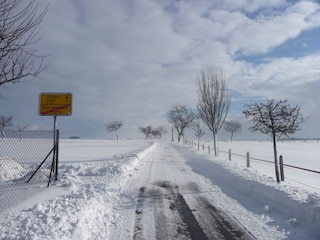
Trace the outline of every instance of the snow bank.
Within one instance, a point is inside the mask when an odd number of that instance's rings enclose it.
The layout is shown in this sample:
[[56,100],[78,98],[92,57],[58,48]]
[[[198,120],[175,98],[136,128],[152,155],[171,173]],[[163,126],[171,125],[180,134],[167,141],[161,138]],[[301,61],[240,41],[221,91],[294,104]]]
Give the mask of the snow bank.
[[[320,227],[320,194],[308,191],[286,182],[277,183],[274,178],[261,174],[261,172],[252,168],[248,168],[233,161],[227,161],[223,158],[215,158],[203,152],[192,150],[198,157],[197,161],[191,160],[186,162],[192,167],[192,170],[206,177],[213,183],[219,186],[224,193],[236,200],[248,210],[261,216],[261,218],[270,218],[281,229],[290,229],[293,233],[298,224],[305,227],[304,228],[316,233]],[[291,233],[295,240],[300,238],[295,236]],[[300,234],[299,231],[294,234]]]
[[60,166],[59,179],[53,186],[43,192],[44,196],[36,196],[15,209],[5,212],[0,224],[0,239],[91,239],[108,239],[109,229],[117,228],[118,221],[118,217],[114,208],[117,203],[125,193],[124,185],[134,176],[138,169],[139,161],[146,153],[152,149],[154,143],[150,142],[140,143],[140,148],[130,152],[116,155],[106,159],[92,160],[88,160],[85,162],[64,160]]
[[[303,224],[307,224],[311,228],[313,232],[320,228],[320,195],[312,192],[305,191],[289,184],[277,184],[274,179],[259,175],[252,171],[234,166],[230,169],[230,164],[228,168],[225,166],[225,171],[221,171],[219,177],[222,182],[224,179],[224,184],[220,185],[219,186],[225,189],[229,188],[229,194],[238,194],[251,196],[254,200],[255,204],[260,202],[261,206],[265,206],[260,213],[261,214],[268,212],[269,215],[277,215],[276,219],[279,219],[278,215],[281,216],[292,216],[285,221],[290,225]],[[249,204],[247,197],[246,202],[242,201],[241,203],[245,206]]]
[[0,156],[0,182],[3,181],[7,181],[22,177],[24,175],[25,171],[24,167],[18,162],[14,159],[10,158],[5,158]]

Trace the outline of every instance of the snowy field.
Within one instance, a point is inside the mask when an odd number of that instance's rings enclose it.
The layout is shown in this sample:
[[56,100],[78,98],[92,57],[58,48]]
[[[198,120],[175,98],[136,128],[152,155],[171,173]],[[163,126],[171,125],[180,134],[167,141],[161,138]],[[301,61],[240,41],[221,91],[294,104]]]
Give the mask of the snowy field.
[[[265,160],[273,162],[273,143],[270,141],[235,141],[233,142],[219,142],[220,159],[229,160],[229,154],[225,152],[228,152],[230,148],[232,153],[231,160],[232,162],[239,166],[247,166],[246,157],[247,151],[253,159],[250,162],[250,168],[257,170],[260,175],[264,175],[275,179],[275,175],[274,164],[258,160]],[[282,141],[277,142],[277,146],[278,156],[282,155],[283,157],[284,164],[290,165],[318,172],[320,172],[320,141],[294,141],[290,142]],[[305,170],[298,170],[295,168],[284,166],[285,183],[286,182],[297,185],[297,186],[312,192],[320,193],[320,174]],[[239,155],[245,156],[243,157],[237,155]]]
[[[144,206],[144,218],[136,214],[143,207],[139,204],[141,189],[160,190],[170,182],[179,188],[181,195],[192,210],[197,208],[196,197],[204,197],[212,202],[249,232],[256,239],[288,239],[299,240],[304,239],[315,240],[320,238],[320,175],[309,173],[296,169],[285,169],[286,181],[279,184],[275,182],[273,165],[252,161],[250,169],[246,167],[245,158],[233,156],[230,162],[226,153],[216,158],[204,151],[184,145],[162,141],[136,140],[120,140],[119,143],[109,140],[87,140],[81,139],[69,140],[65,139],[60,141],[60,153],[59,180],[51,186],[23,202],[7,210],[0,212],[0,239],[153,239],[158,237],[158,230],[150,221],[166,226],[166,236],[160,239],[191,239],[186,235],[179,235],[176,226],[179,220],[170,209],[161,210],[159,206],[165,207],[169,200],[165,199],[158,207]],[[284,163],[320,171],[320,159],[319,142],[285,142],[279,144],[279,154],[284,155]],[[219,142],[219,149],[225,151],[231,148],[234,153],[245,155],[249,150],[251,157],[272,160],[272,144],[268,142],[240,142]],[[195,217],[201,223],[201,214],[195,210]],[[203,227],[204,234],[210,234],[210,230]],[[154,204],[160,204],[155,200]],[[151,225],[147,228],[142,227]]]

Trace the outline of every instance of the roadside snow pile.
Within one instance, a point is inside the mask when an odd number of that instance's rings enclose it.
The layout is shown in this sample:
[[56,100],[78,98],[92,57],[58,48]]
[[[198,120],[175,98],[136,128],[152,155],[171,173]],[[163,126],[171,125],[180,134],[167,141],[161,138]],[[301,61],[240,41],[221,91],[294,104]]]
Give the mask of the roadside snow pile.
[[[292,230],[298,225],[304,225],[304,229],[310,229],[311,232],[317,232],[320,227],[320,194],[316,192],[311,192],[292,184],[288,182],[277,183],[273,177],[261,174],[260,169],[248,168],[233,161],[227,161],[220,158],[214,158],[204,153],[193,150],[195,154],[200,155],[195,164],[195,161],[187,161],[194,171],[206,177],[213,183],[219,186],[224,193],[236,200],[247,209],[259,215],[263,218],[267,216],[272,218],[279,225],[279,229],[288,229],[288,225]],[[300,239],[296,235],[294,239]],[[283,225],[284,222],[287,226]]]
[[[90,160],[86,162],[80,162],[62,163],[59,168],[59,180],[51,187],[42,194],[42,197],[36,196],[28,201],[25,206],[17,207],[5,213],[3,218],[0,223],[0,239],[40,239],[57,239],[108,239],[109,230],[113,228],[119,228],[117,220],[119,216],[115,212],[116,203],[121,201],[122,196],[126,194],[124,186],[139,169],[139,165],[140,159],[152,149],[154,143],[143,144],[143,148],[125,154],[121,154],[102,160]],[[5,220],[10,218],[10,222]],[[23,207],[23,211],[19,210]]]
[[6,157],[1,157],[0,155],[0,181],[7,181],[22,177],[24,175],[25,171],[24,167],[14,159]]
[[64,186],[68,186],[78,181],[77,179],[82,178],[102,177],[109,181],[113,181],[116,179],[126,179],[120,176],[133,176],[137,169],[139,162],[143,157],[147,153],[152,149],[155,143],[151,141],[148,146],[129,153],[126,153],[112,156],[110,159],[92,161],[84,162],[80,164],[72,163],[67,163],[59,165],[61,177],[57,185]]
[[274,212],[281,213],[286,216],[293,216],[286,222],[291,226],[308,223],[313,230],[320,229],[320,194],[308,191],[285,182],[279,184],[273,179],[269,177],[261,175],[255,170],[244,168],[234,165],[230,168],[230,163],[223,162],[224,167],[229,169],[230,175],[225,173],[225,178],[231,184],[225,183],[231,189],[233,184],[233,194],[236,192],[250,196],[255,199],[255,203],[259,201],[265,206],[266,213]]

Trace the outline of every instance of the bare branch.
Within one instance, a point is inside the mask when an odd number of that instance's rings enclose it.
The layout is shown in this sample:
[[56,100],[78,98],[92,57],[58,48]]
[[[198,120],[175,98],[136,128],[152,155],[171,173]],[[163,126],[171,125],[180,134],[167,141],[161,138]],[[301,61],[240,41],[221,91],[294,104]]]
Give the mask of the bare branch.
[[300,108],[297,106],[292,107],[288,104],[286,99],[277,101],[277,102],[272,99],[267,99],[267,103],[257,103],[250,105],[245,105],[246,110],[242,111],[246,118],[250,118],[253,124],[248,130],[255,131],[260,131],[261,133],[271,135],[273,140],[274,157],[275,167],[275,171],[277,182],[280,182],[278,166],[278,160],[276,138],[277,136],[280,137],[283,135],[287,136],[296,132],[299,128],[299,124],[305,121],[300,113]]
[[118,143],[118,131],[123,125],[123,121],[115,120],[111,121],[109,121],[107,125],[106,124],[107,130],[107,131],[111,132],[115,131],[116,133],[116,138]]
[[197,117],[195,113],[187,108],[186,106],[179,104],[177,104],[173,106],[169,112],[168,120],[178,132],[178,139],[179,143],[180,141],[181,136],[183,136],[185,128],[189,127],[196,117]]
[[272,135],[274,134],[279,137],[283,135],[287,136],[296,132],[299,128],[299,124],[305,121],[300,113],[300,108],[297,106],[292,107],[288,104],[286,99],[276,102],[272,99],[267,99],[267,103],[257,103],[250,105],[244,105],[247,109],[242,112],[246,118],[251,118],[253,125],[248,130],[255,131],[259,131],[264,134],[268,134]]
[[28,79],[36,77],[46,66],[43,64],[45,56],[37,55],[37,50],[32,46],[41,39],[36,37],[38,32],[39,27],[48,9],[48,6],[39,14],[37,14],[39,6],[40,5],[33,0],[27,3],[21,0],[4,0],[0,2],[0,86],[9,83],[16,83],[24,79]]
[[232,143],[234,133],[239,132],[241,131],[241,127],[242,127],[241,123],[234,120],[228,120],[230,121],[226,121],[224,125],[224,129],[229,132],[231,133],[231,137],[230,139]]
[[197,90],[198,94],[198,103],[197,108],[199,115],[202,120],[208,127],[213,134],[214,142],[214,147],[215,155],[217,155],[216,146],[216,135],[223,125],[229,110],[231,99],[231,97],[228,91],[225,76],[223,72],[220,68],[215,68],[211,67],[206,71],[202,70],[200,76],[198,80]]

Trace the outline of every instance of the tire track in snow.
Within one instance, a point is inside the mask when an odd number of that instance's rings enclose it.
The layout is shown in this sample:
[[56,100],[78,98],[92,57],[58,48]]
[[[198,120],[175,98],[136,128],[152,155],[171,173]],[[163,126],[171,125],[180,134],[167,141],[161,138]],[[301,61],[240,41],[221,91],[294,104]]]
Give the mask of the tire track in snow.
[[209,239],[207,237],[200,226],[194,215],[193,216],[193,211],[191,210],[183,197],[183,195],[179,194],[178,193],[177,199],[178,211],[183,221],[187,226],[187,230],[193,240],[205,240]]
[[143,209],[145,201],[145,188],[143,187],[142,186],[139,190],[139,191],[136,208],[135,213],[135,219],[134,230],[134,234],[133,239],[136,240],[141,239],[142,233],[142,222],[141,224],[142,219]]
[[153,208],[154,220],[156,228],[156,239],[159,240],[166,240],[168,239],[167,228],[167,218],[164,212],[165,207],[164,200],[164,196],[161,192],[161,191],[156,189],[152,189],[147,192],[151,195],[152,201],[151,201]]
[[[214,239],[218,240],[222,239],[235,240],[251,240],[255,238],[249,233],[240,225],[231,218],[226,213],[214,206],[214,204],[207,198],[198,194],[194,194],[192,198],[196,200],[194,206],[192,206],[194,214],[199,223],[204,230],[208,239]],[[201,193],[201,192],[197,184],[193,182],[189,182],[187,186],[190,192]]]
[[[171,226],[175,226],[175,231],[174,235],[176,239],[193,239],[206,240],[207,238],[198,223],[189,207],[183,197],[179,192],[179,187],[170,183],[169,181],[160,181],[153,184],[155,187],[148,190],[142,186],[139,191],[139,196],[136,209],[136,217],[133,240],[144,239],[142,228],[147,226],[142,226],[142,218],[144,217],[143,208],[147,207],[146,203],[148,200],[148,207],[151,207],[153,211],[155,228],[156,239],[165,240],[169,239],[168,232],[168,224],[167,219],[174,219],[174,222],[170,222]],[[167,217],[166,213],[172,215]]]
[[224,213],[219,210],[209,202],[206,198],[202,197],[198,197],[198,202],[202,209],[206,211],[208,214],[210,219],[211,219],[210,223],[215,229],[215,231],[210,233],[214,235],[214,239],[218,239],[249,240],[254,239],[252,236],[247,233],[236,223],[231,219]]

